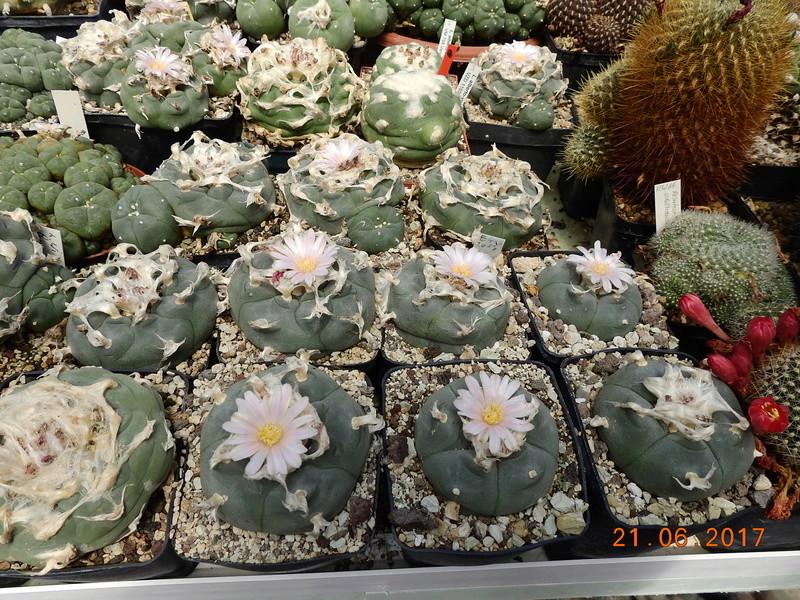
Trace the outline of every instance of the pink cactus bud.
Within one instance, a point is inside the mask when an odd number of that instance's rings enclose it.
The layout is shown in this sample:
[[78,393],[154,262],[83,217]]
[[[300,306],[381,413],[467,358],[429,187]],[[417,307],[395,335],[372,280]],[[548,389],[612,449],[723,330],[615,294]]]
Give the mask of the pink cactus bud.
[[748,376],[752,370],[753,362],[753,357],[749,346],[744,342],[741,341],[736,344],[730,357],[731,361],[736,368],[739,375],[744,377]]
[[739,372],[731,360],[719,354],[712,354],[707,357],[708,365],[713,374],[725,383],[732,386],[740,376]]
[[776,334],[776,326],[771,317],[754,317],[749,321],[745,338],[749,343],[755,359],[761,358],[775,338]]
[[721,339],[726,341],[733,342],[733,339],[724,332],[715,321],[707,308],[699,297],[693,294],[684,294],[678,302],[679,308],[686,316],[707,329]]
[[785,311],[779,318],[777,324],[777,336],[781,344],[785,345],[789,343],[797,337],[800,332],[800,319],[798,319],[797,309],[792,308]]

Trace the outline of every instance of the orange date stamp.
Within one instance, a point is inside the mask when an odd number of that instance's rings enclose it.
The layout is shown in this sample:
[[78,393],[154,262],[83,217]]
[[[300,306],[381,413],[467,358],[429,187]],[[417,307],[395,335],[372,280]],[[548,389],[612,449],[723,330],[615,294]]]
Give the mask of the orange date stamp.
[[[627,528],[617,527],[612,531],[614,538],[613,547],[626,547],[630,548],[675,546],[682,547],[689,545],[690,534],[682,527],[675,528],[663,527],[658,530],[657,541],[640,541],[638,528]],[[709,537],[700,541],[701,546],[711,548],[727,548],[738,544],[743,547],[757,547],[761,542],[765,529],[757,527],[736,529],[728,527],[708,527],[704,533]],[[652,540],[649,535],[647,540]]]

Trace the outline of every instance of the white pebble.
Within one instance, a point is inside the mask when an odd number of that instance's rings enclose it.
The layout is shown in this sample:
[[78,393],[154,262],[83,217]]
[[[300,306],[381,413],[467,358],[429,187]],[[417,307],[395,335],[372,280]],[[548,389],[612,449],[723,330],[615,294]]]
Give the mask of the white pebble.
[[554,509],[562,513],[567,513],[575,509],[574,501],[561,491],[554,493],[550,500],[550,503]]
[[429,495],[421,499],[420,504],[421,506],[430,513],[437,513],[440,509],[440,505],[439,501],[437,497],[433,495]]
[[768,477],[767,478],[764,474],[760,474],[755,480],[753,484],[753,488],[758,491],[763,491],[772,488],[772,484]]
[[503,532],[499,525],[493,524],[488,527],[488,533],[497,543],[501,543],[503,540]]

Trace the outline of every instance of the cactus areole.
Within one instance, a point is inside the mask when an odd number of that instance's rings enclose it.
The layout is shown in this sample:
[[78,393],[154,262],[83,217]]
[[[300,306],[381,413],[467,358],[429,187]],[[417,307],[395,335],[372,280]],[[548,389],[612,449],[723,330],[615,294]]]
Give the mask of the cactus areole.
[[172,463],[174,444],[165,420],[160,395],[127,376],[88,366],[47,376],[5,392],[0,397],[0,561],[20,562],[42,568],[44,572],[63,567],[78,556],[113,543],[133,532],[150,495],[164,479]]
[[755,441],[732,390],[708,371],[684,365],[672,365],[661,359],[644,359],[624,366],[607,379],[595,401],[594,414],[599,422],[598,435],[608,446],[608,454],[618,468],[643,489],[655,495],[685,501],[699,500],[715,495],[737,483],[749,468],[754,458]]

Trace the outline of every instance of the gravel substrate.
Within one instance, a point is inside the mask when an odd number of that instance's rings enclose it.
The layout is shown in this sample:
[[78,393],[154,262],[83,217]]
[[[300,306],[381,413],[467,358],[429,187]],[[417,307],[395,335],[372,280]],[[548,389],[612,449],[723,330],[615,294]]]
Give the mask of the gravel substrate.
[[664,307],[649,277],[640,273],[633,279],[639,287],[642,297],[642,316],[639,324],[624,337],[619,336],[607,343],[596,336],[579,331],[574,325],[567,325],[560,319],[550,318],[548,309],[541,305],[536,286],[536,279],[543,270],[569,254],[557,254],[544,257],[513,257],[512,266],[517,276],[524,300],[530,311],[532,318],[531,326],[536,328],[542,339],[546,351],[560,358],[575,356],[616,347],[623,347],[661,349],[673,349],[678,347],[678,339],[669,333]]
[[[585,528],[584,512],[588,508],[579,474],[575,447],[555,389],[546,371],[535,364],[465,362],[456,364],[419,366],[395,371],[387,378],[384,389],[387,426],[387,466],[391,481],[392,509],[390,519],[395,523],[399,541],[409,547],[480,552],[514,549],[527,550],[534,544],[562,537],[580,534]],[[560,435],[558,467],[550,494],[531,507],[521,512],[492,518],[461,514],[459,504],[451,501],[440,501],[425,477],[414,447],[413,430],[416,415],[424,402],[432,393],[458,378],[483,370],[505,374],[516,380],[547,407],[555,420]]]
[[[375,523],[375,499],[377,460],[380,444],[378,436],[374,437],[367,462],[346,508],[318,535],[308,533],[285,536],[247,531],[216,520],[202,493],[200,474],[200,438],[201,424],[220,393],[234,383],[266,369],[269,365],[216,364],[196,378],[194,391],[177,417],[175,435],[187,448],[182,474],[182,482],[177,494],[171,536],[178,553],[193,560],[243,564],[253,566],[261,565],[270,570],[280,570],[283,562],[285,570],[293,570],[293,562],[318,560],[326,562],[335,557],[361,551],[371,540]],[[363,373],[351,370],[322,369],[367,411],[374,406],[374,391]]]
[[[684,502],[652,495],[631,481],[607,456],[607,446],[599,439],[591,418],[593,402],[602,386],[604,378],[616,372],[622,365],[634,362],[644,361],[644,354],[638,350],[630,352],[609,352],[578,359],[565,365],[564,370],[570,392],[573,396],[586,431],[586,437],[594,463],[602,483],[608,505],[613,516],[623,523],[634,526],[652,525],[656,526],[683,527],[702,524],[731,515],[755,504],[765,507],[772,493],[772,485],[760,469],[753,465],[738,484],[727,490],[707,499],[690,502]],[[664,359],[673,364],[693,364],[674,355],[667,355]]]
[[[204,120],[218,120],[227,119],[234,115],[234,109],[236,105],[236,100],[232,97],[209,97],[209,105]],[[127,116],[126,110],[120,103],[112,107],[100,107],[94,102],[83,101],[83,109],[86,114],[117,115]]]
[[[174,467],[161,487],[154,491],[142,514],[135,532],[115,543],[87,554],[74,561],[64,569],[65,574],[72,567],[88,567],[119,564],[146,563],[157,557],[166,543],[170,499],[177,485],[177,459]],[[174,433],[176,426],[175,418],[188,390],[186,379],[173,372],[160,371],[156,373],[142,374],[135,373],[131,375],[136,381],[152,388],[160,394],[164,402],[166,416]],[[0,576],[3,570],[27,571],[31,567],[18,563],[0,562]],[[35,379],[23,375],[10,384],[9,388],[22,384]],[[52,571],[48,576],[57,579],[59,571]]]

